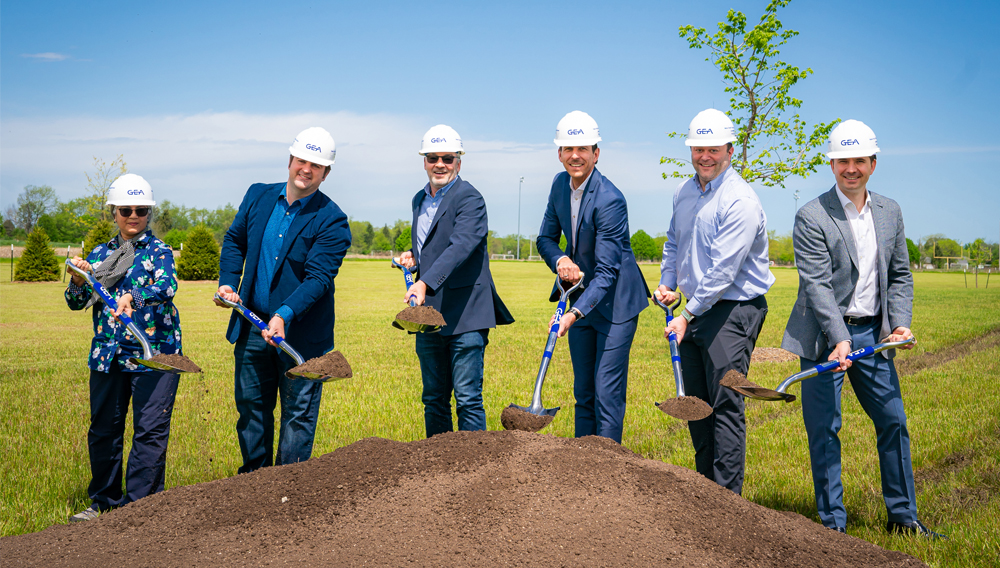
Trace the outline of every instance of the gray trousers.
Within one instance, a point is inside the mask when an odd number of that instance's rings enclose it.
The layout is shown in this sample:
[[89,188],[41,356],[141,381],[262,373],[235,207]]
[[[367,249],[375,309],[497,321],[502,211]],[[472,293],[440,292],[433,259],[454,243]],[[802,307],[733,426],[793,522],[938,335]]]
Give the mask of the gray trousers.
[[704,419],[688,423],[695,452],[696,471],[736,493],[741,494],[744,476],[746,445],[746,429],[743,396],[720,385],[720,381],[730,369],[747,375],[750,358],[767,313],[767,303],[763,295],[751,300],[739,301],[720,300],[709,310],[692,321],[679,347],[685,394],[705,400],[714,410],[713,414]]

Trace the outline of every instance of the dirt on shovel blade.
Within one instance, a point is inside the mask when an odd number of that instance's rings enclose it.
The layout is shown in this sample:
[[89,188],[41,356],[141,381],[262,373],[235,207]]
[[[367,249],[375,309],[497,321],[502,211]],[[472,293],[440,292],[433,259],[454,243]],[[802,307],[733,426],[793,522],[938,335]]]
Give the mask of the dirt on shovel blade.
[[351,378],[353,375],[351,366],[341,352],[337,351],[332,351],[322,356],[307,360],[303,364],[292,368],[288,372],[292,374],[305,373],[314,373],[337,378]]
[[423,305],[421,306],[414,306],[408,307],[397,314],[395,319],[417,324],[437,326],[445,326],[446,323],[442,315],[437,310],[430,306]]
[[509,430],[517,430],[529,432],[537,432],[551,423],[554,417],[549,415],[536,415],[513,406],[509,406],[502,411],[501,418],[501,423],[504,429]]
[[199,373],[203,370],[187,357],[179,354],[161,354],[152,357],[149,361],[156,363],[161,363],[182,371]]
[[765,388],[750,381],[741,373],[735,370],[729,370],[720,382],[721,385],[732,388]]
[[707,403],[698,397],[690,396],[685,396],[665,400],[665,401],[657,403],[658,408],[665,413],[673,417],[689,421],[696,421],[706,418],[712,414],[713,410]]
[[[570,439],[513,431],[450,432],[407,443],[371,437],[319,457],[200,484],[176,487],[141,499],[83,523],[59,524],[38,533],[0,538],[0,564],[10,566],[131,568],[289,566],[493,567],[504,566],[643,567],[735,566],[798,567],[924,567],[917,559],[829,529],[794,512],[777,511],[752,503],[689,469],[642,457],[608,439],[592,436]],[[795,495],[776,501],[776,506],[801,507]]]

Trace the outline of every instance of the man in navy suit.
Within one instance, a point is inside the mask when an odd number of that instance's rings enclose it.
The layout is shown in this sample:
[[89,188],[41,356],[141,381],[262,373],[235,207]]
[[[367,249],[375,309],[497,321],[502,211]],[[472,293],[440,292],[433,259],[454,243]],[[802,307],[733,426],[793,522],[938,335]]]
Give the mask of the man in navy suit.
[[433,307],[441,313],[446,323],[438,333],[421,333],[416,335],[416,350],[421,366],[427,437],[453,430],[450,401],[454,391],[459,430],[486,430],[486,419],[482,395],[484,368],[484,351],[488,341],[489,329],[514,322],[513,318],[497,294],[489,268],[487,248],[487,213],[484,198],[472,185],[458,177],[464,150],[458,133],[446,125],[436,125],[424,135],[420,152],[429,181],[412,199],[412,249],[401,254],[399,263],[417,271],[419,279],[408,290],[403,300]]
[[[596,122],[587,113],[572,111],[559,122],[555,142],[559,147],[558,155],[566,171],[555,176],[537,240],[538,251],[547,264],[565,282],[576,283],[583,272],[584,289],[571,296],[572,307],[561,319],[559,336],[569,335],[569,345],[574,370],[575,436],[600,435],[621,443],[626,402],[628,360],[639,314],[648,304],[649,292],[631,249],[626,200],[620,191],[595,168],[600,152],[597,143],[601,140]],[[559,249],[560,234],[567,237],[567,251]],[[556,286],[550,299],[556,301],[560,293]]]
[[[275,464],[280,465],[307,460],[311,455],[321,399],[322,383],[283,376],[296,363],[276,348],[274,337],[285,338],[308,360],[332,350],[334,345],[334,281],[351,241],[348,218],[338,206],[317,188],[326,178],[335,159],[335,141],[325,129],[314,127],[301,132],[290,147],[288,182],[250,186],[225,237],[220,260],[219,295],[230,302],[241,302],[269,325],[263,333],[233,311],[226,337],[235,345],[235,399],[239,415],[237,430],[243,461],[239,474]],[[277,457],[273,458],[274,421],[273,413],[279,393],[281,401],[280,430]]]

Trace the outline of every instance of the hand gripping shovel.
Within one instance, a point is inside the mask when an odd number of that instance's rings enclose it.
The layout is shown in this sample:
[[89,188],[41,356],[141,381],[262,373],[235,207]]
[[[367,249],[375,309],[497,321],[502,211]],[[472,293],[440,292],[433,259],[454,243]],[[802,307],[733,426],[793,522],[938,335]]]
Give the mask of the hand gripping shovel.
[[[446,323],[440,313],[431,306],[417,306],[415,302],[411,297],[409,304],[411,306],[398,313],[391,326],[413,333],[431,333],[438,332]],[[415,283],[412,273],[404,266],[398,263],[396,259],[392,259],[392,265],[403,272],[407,291]],[[431,319],[434,323],[421,323],[410,320],[417,317],[424,319]]]
[[[675,381],[677,397],[660,402],[655,403],[660,410],[673,417],[683,420],[691,421],[704,419],[711,415],[713,410],[706,402],[697,397],[685,395],[681,365],[681,361],[676,333],[671,331],[668,336],[674,377]],[[673,311],[682,302],[679,293],[677,300],[669,306],[654,298],[655,303],[665,311],[666,323],[668,326],[673,318]]]
[[[132,319],[123,312],[116,317],[125,324],[127,328],[141,345],[143,350],[143,358],[132,357],[128,359],[130,363],[143,366],[152,369],[174,373],[193,372],[201,372],[200,368],[186,357],[179,355],[152,355],[152,349],[142,330],[136,325]],[[117,308],[117,303],[110,295],[102,284],[95,279],[91,273],[83,271],[67,259],[65,263],[68,269],[73,271],[85,279],[98,294],[101,299],[114,312]],[[180,368],[173,364],[183,364],[187,368]]]
[[[292,358],[297,363],[295,367],[286,372],[285,376],[291,379],[303,379],[321,382],[326,382],[348,378],[352,376],[350,367],[338,350],[318,358],[310,359],[309,362],[317,361],[324,358],[330,358],[341,365],[347,367],[347,371],[334,374],[308,371],[299,368],[308,362],[283,338],[279,337],[271,337],[275,344]],[[215,300],[220,301],[227,306],[233,308],[262,331],[268,330],[269,326],[251,311],[241,304],[230,302],[215,293]]]
[[578,283],[567,288],[567,283],[557,277],[557,283],[562,290],[553,322],[548,337],[539,370],[536,379],[533,392],[531,406],[523,407],[513,404],[509,405],[503,412],[501,416],[501,423],[506,430],[520,430],[532,432],[538,432],[550,423],[561,407],[547,409],[542,405],[541,394],[544,381],[554,350],[557,341],[561,318],[568,308],[568,298],[571,293],[583,287],[583,279],[584,275],[580,272]]
[[[796,383],[836,369],[839,365],[839,361],[830,361],[790,376],[783,381],[776,390],[771,390],[748,381],[741,375],[734,377],[727,376],[722,383],[726,387],[750,398],[767,401],[780,401],[791,402],[795,400],[795,396],[787,393],[787,388]],[[905,341],[893,342],[885,342],[856,350],[847,355],[846,359],[851,361],[870,356],[885,350],[899,347],[913,343],[916,339],[912,338]]]

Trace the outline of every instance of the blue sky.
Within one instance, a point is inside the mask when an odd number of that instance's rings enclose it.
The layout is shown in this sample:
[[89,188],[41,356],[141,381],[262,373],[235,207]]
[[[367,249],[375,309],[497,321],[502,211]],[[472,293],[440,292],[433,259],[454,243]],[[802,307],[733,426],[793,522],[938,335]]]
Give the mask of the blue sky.
[[[654,234],[667,230],[675,181],[661,179],[660,155],[685,156],[683,144],[664,133],[684,130],[698,110],[729,105],[717,70],[676,34],[687,23],[713,30],[729,8],[741,10],[754,22],[766,6],[764,0],[723,3],[660,2],[474,3],[330,2],[283,7],[271,2],[33,2],[8,0],[0,4],[0,205],[6,211],[26,184],[53,186],[63,200],[83,195],[94,156],[109,160],[122,153],[131,169],[151,182],[157,198],[200,208],[239,203],[250,183],[284,181],[288,145],[299,131],[315,124],[329,129],[338,144],[337,162],[322,188],[352,217],[380,224],[410,218],[409,199],[426,181],[417,151],[422,133],[437,123],[450,124],[464,137],[467,151],[461,174],[485,194],[492,228],[503,235],[517,231],[518,178],[522,177],[521,234],[536,233],[553,176],[561,169],[552,140],[556,123],[567,111],[584,109],[598,121],[604,141],[599,169],[622,190],[629,202],[631,228]],[[782,59],[815,72],[791,92],[805,101],[800,115],[810,123],[855,117],[874,128],[883,151],[869,188],[901,203],[909,238],[941,233],[962,241],[1000,239],[999,139],[997,111],[1000,2],[886,2],[796,0],[778,14],[784,25],[801,33],[782,49]],[[790,232],[798,188],[801,205],[833,186],[826,166],[807,179],[790,179],[785,189],[756,186],[773,230]]]

